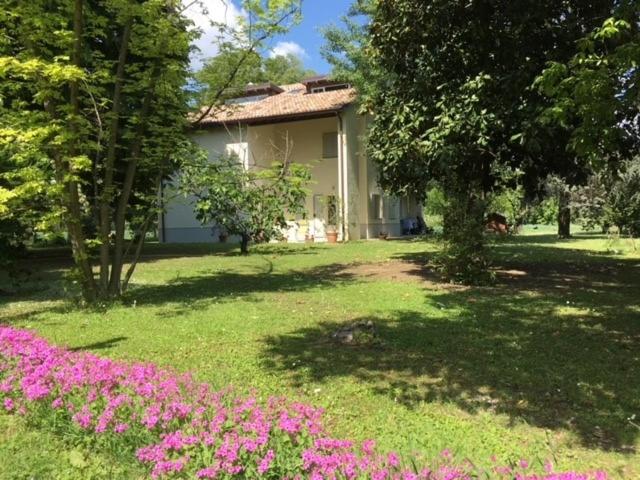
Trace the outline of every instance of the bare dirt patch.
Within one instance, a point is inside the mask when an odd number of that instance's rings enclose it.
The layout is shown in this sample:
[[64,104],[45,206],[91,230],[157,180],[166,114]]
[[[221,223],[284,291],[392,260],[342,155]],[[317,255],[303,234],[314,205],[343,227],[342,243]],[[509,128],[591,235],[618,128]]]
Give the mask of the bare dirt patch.
[[442,279],[440,275],[427,265],[403,260],[391,260],[386,262],[345,265],[340,273],[349,276],[374,280],[389,280],[401,282],[419,283],[430,289],[465,289],[466,287],[446,282]]
[[[590,264],[566,262],[550,262],[542,264],[530,262],[501,264],[494,268],[495,278],[494,288],[506,288],[519,290],[558,291],[574,289],[584,289],[596,291],[608,289],[638,287],[637,269],[633,265],[618,263],[596,265]],[[388,280],[409,283],[418,283],[431,290],[465,290],[470,287],[447,282],[430,266],[421,261],[403,260],[398,259],[382,262],[344,265],[340,266],[334,273],[340,276],[373,280]]]

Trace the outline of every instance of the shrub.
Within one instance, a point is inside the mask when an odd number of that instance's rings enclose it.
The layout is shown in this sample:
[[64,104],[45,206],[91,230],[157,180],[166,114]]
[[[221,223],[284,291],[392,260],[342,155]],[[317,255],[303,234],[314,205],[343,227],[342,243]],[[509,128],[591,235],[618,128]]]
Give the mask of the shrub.
[[514,188],[503,188],[502,190],[492,193],[489,198],[489,212],[495,212],[505,216],[510,226],[517,226],[523,223],[524,207],[524,188],[520,185]]
[[621,231],[626,232],[632,236],[640,236],[640,157],[624,163],[620,171],[615,175],[614,180],[608,195],[607,202],[608,218],[611,223],[619,227]]
[[559,208],[559,204],[556,197],[548,197],[540,202],[529,207],[525,217],[525,223],[534,224],[552,225],[557,223]]
[[[72,352],[51,345],[29,332],[0,326],[0,408],[26,417],[42,426],[64,434],[66,438],[89,442],[118,454],[133,457],[149,467],[151,477],[196,478],[362,479],[435,480],[465,480],[478,477],[479,473],[469,461],[455,465],[452,454],[445,452],[439,459],[420,469],[410,468],[395,453],[379,454],[372,439],[361,444],[329,438],[322,425],[322,410],[280,398],[271,398],[263,406],[254,395],[244,397],[235,395],[232,390],[214,391],[207,385],[195,382],[191,376],[160,369],[151,364],[128,364],[98,357],[88,353]],[[525,461],[514,467],[495,467],[488,476],[504,479],[533,480],[606,480],[605,473],[579,474],[574,472],[533,474]]]

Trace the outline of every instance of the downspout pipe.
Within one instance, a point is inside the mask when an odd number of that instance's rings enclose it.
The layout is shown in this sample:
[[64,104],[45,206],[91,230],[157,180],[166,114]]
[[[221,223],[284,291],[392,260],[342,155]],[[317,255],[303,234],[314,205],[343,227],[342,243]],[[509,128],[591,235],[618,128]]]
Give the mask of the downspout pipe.
[[163,180],[160,180],[159,197],[160,195],[160,207],[161,207],[159,215],[159,220],[160,226],[159,237],[160,243],[166,243],[165,215],[165,211],[164,206],[165,208],[164,195],[164,184]]
[[339,207],[340,211],[340,227],[343,241],[349,241],[348,222],[348,210],[347,206],[348,198],[348,184],[346,162],[343,136],[344,138],[344,124],[341,112],[337,112],[339,130],[338,133],[338,146],[339,156],[338,160],[340,188],[339,187],[340,195]]

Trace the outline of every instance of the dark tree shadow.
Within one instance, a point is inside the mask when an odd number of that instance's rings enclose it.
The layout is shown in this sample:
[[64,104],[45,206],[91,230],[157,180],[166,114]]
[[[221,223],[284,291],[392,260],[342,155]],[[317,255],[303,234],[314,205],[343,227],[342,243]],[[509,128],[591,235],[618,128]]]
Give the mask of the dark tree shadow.
[[98,350],[109,349],[114,347],[118,345],[122,342],[128,340],[129,337],[119,336],[110,339],[85,345],[72,348],[69,348],[69,350],[74,352],[83,351],[93,351]]
[[[433,312],[400,310],[360,319],[374,321],[381,344],[370,346],[341,346],[331,340],[340,323],[327,323],[268,338],[263,351],[263,368],[279,372],[295,385],[341,377],[351,377],[366,384],[377,394],[390,397],[410,408],[421,402],[451,402],[468,412],[491,411],[543,428],[568,430],[577,434],[584,446],[632,453],[640,430],[628,420],[640,410],[640,260],[616,259],[583,251],[557,249],[549,256],[550,247],[509,244],[495,246],[503,250],[497,270],[496,286],[480,288],[433,288],[432,277],[425,279],[425,300]],[[402,255],[403,260],[424,266],[425,254]],[[415,269],[416,275],[424,275],[424,269]],[[537,260],[543,253],[546,261]]]
[[239,273],[214,270],[202,273],[196,276],[180,277],[160,285],[134,285],[128,296],[137,300],[142,305],[165,305],[162,315],[171,319],[181,312],[204,307],[209,304],[236,300],[242,297],[245,301],[260,300],[255,296],[261,293],[274,293],[297,292],[355,281],[356,276],[345,270],[343,264],[332,264],[299,271],[274,272],[272,266],[258,272]]

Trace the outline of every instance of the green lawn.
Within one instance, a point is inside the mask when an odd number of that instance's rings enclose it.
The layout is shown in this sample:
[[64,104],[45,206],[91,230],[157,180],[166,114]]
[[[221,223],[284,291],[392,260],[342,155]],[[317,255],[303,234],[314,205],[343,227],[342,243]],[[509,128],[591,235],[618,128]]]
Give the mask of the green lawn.
[[[61,278],[68,261],[44,251],[26,264],[37,272],[12,295],[0,296],[0,321],[24,328],[32,328],[55,343],[117,358],[144,360],[195,372],[199,378],[219,387],[231,384],[242,390],[257,388],[264,396],[288,394],[325,407],[334,435],[359,438],[376,437],[384,448],[432,456],[447,447],[478,464],[489,464],[492,454],[504,461],[520,459],[554,459],[560,469],[608,469],[616,479],[640,477],[640,420],[640,374],[640,253],[633,252],[628,241],[609,242],[601,236],[583,233],[567,241],[556,241],[550,229],[528,229],[522,235],[497,241],[493,246],[498,273],[495,287],[463,288],[445,284],[420,267],[438,247],[435,241],[373,241],[336,245],[273,245],[257,247],[249,257],[238,256],[230,246],[150,246],[124,305],[87,311],[59,298],[66,292]],[[79,452],[63,440],[34,430],[13,418],[0,416],[0,478],[90,478],[91,465],[106,461],[89,453],[86,463],[68,460]],[[378,341],[356,346],[340,346],[330,337],[342,324],[362,319],[374,321]]]

